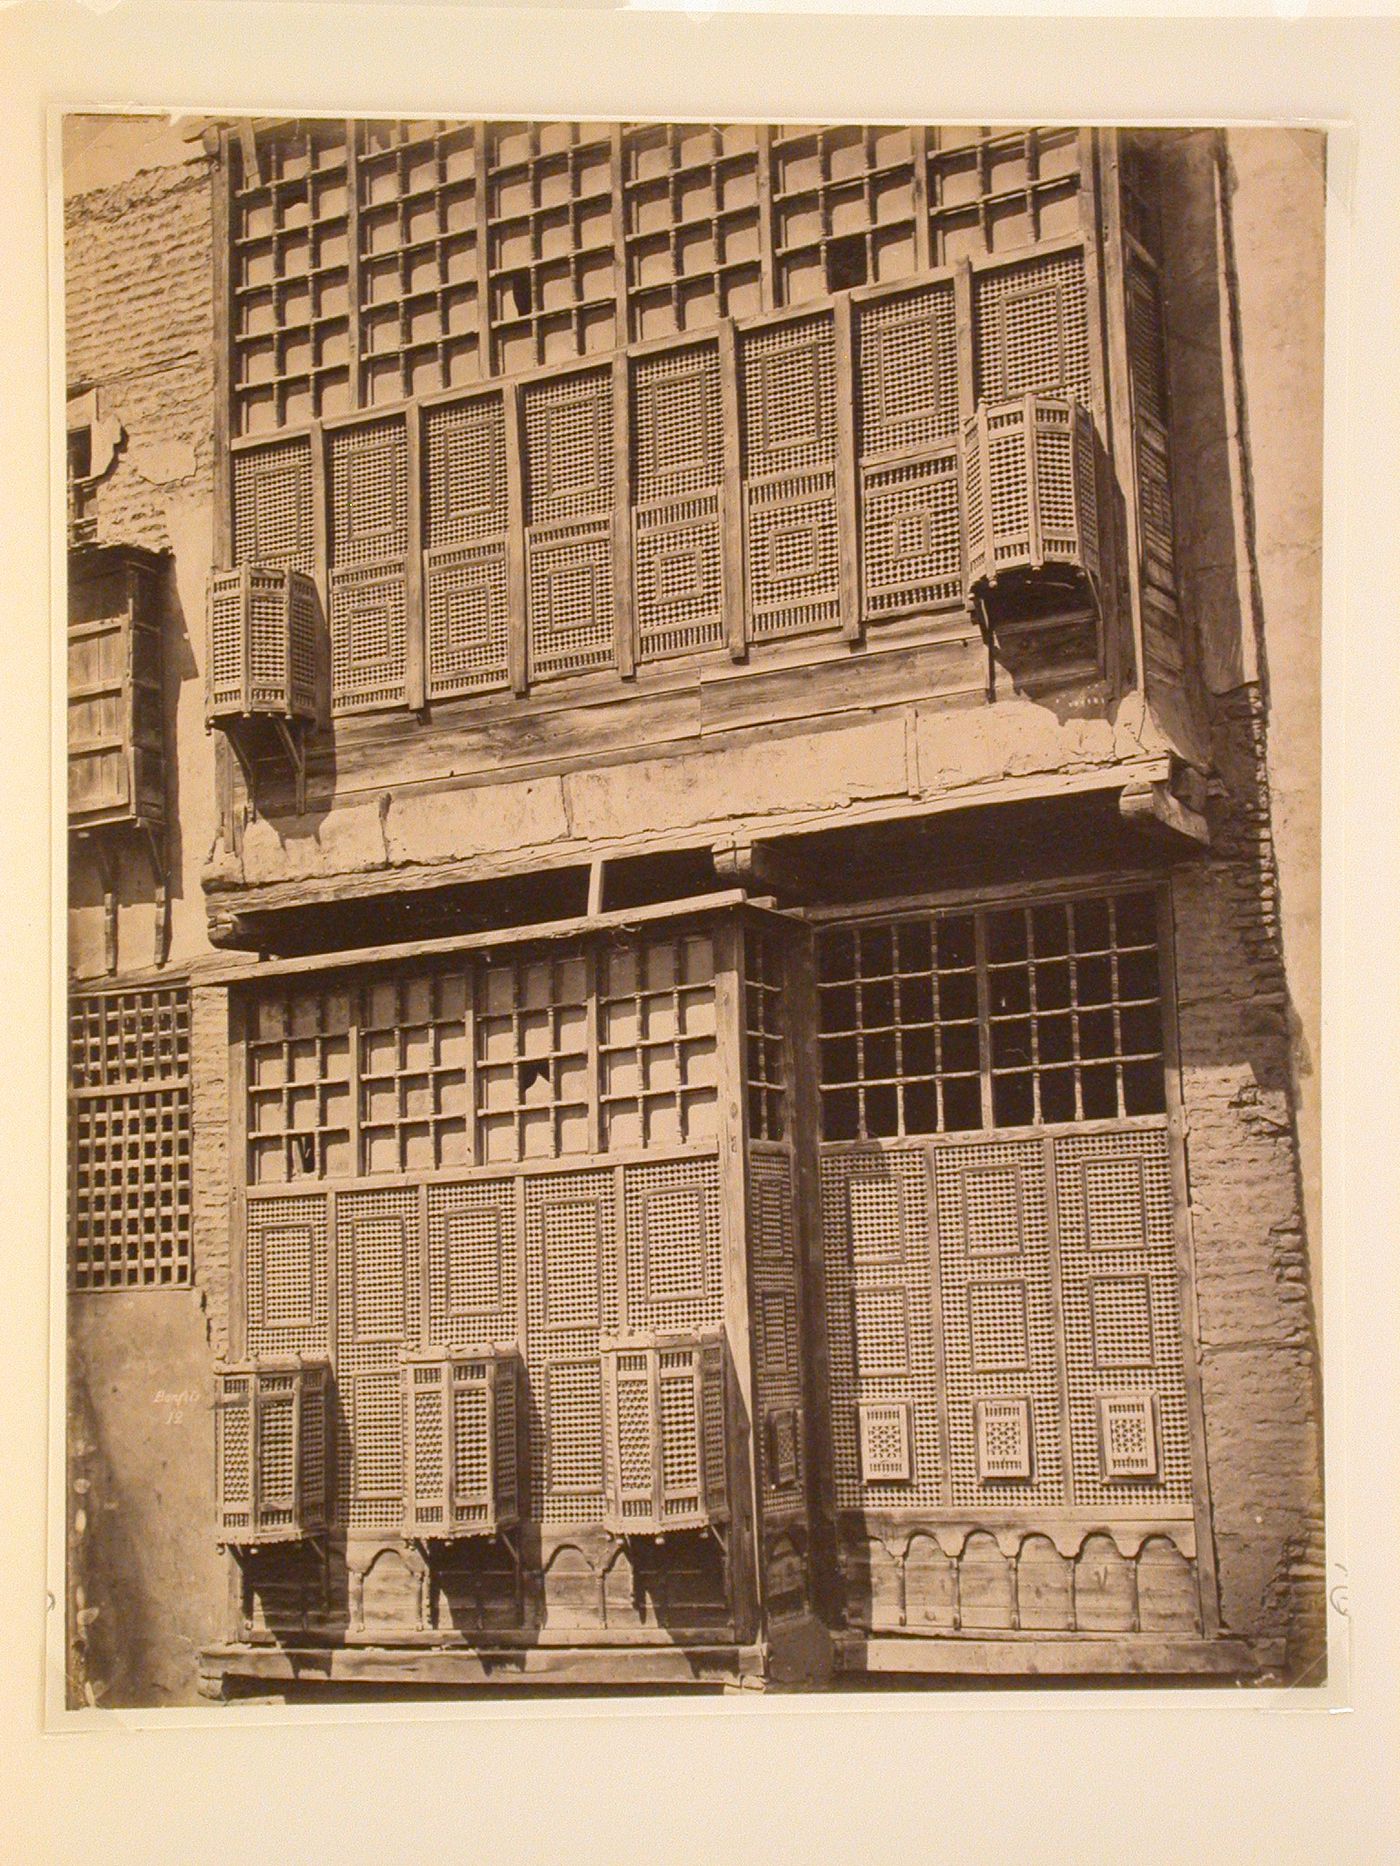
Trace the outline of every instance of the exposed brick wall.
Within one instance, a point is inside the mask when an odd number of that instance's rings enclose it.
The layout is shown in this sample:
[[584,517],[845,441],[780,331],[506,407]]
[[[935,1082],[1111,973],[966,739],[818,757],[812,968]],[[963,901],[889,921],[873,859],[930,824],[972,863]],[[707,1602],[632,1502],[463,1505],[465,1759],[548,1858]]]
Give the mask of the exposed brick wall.
[[[203,722],[204,613],[213,546],[214,352],[211,161],[196,147],[188,160],[176,166],[142,170],[120,184],[72,197],[65,204],[66,377],[71,390],[96,387],[102,417],[116,417],[124,434],[96,487],[92,505],[98,542],[144,546],[174,554],[165,596],[164,662],[171,960],[208,950],[200,872],[214,836],[214,748]],[[155,950],[154,882],[149,863],[135,843],[121,850],[118,879],[117,967],[149,966]],[[90,857],[80,850],[70,867],[69,968],[82,977],[104,972],[102,885]]]
[[1287,1641],[1292,1671],[1315,1669],[1323,1638],[1320,1422],[1315,1334],[1309,1293],[1290,1056],[1290,1027],[1264,766],[1263,716],[1258,690],[1250,686],[1222,699],[1213,709],[1213,761],[1220,780],[1211,810],[1212,846],[1206,859],[1177,870],[1174,882],[1179,1011],[1202,1383],[1223,1622],[1228,1630]]
[[116,415],[126,432],[114,462],[95,492],[98,541],[165,548],[173,545],[169,504],[211,494],[213,462],[212,404],[214,371],[210,161],[201,154],[179,168],[144,170],[123,184],[71,199],[66,205],[65,256],[67,377],[70,388],[97,386],[104,412]]

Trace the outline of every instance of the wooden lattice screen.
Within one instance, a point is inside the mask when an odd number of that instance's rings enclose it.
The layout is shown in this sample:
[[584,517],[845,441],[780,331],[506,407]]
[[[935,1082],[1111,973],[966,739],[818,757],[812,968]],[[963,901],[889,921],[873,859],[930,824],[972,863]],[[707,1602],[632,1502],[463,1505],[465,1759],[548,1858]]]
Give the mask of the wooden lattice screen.
[[191,1279],[191,1125],[188,991],[181,986],[74,996],[69,1007],[69,1280],[75,1291],[187,1286]]

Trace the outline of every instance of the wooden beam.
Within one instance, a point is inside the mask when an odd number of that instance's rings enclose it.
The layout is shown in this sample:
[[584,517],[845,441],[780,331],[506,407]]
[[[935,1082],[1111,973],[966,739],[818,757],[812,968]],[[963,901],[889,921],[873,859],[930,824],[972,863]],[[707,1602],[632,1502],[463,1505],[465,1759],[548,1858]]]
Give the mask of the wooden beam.
[[742,890],[730,889],[660,904],[608,911],[600,914],[474,933],[387,944],[279,960],[253,961],[237,966],[224,962],[207,968],[191,966],[191,978],[200,985],[305,975],[361,965],[404,961],[512,944],[573,938],[594,931],[624,929],[740,907],[765,912],[761,904],[750,902]]

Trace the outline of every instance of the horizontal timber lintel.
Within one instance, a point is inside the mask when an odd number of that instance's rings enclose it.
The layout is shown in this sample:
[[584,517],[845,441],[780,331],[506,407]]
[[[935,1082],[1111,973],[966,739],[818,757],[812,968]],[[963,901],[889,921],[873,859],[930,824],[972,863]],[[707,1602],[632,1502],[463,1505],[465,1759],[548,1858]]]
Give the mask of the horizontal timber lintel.
[[251,884],[219,881],[205,887],[210,913],[222,916],[267,915],[311,906],[416,892],[481,881],[496,881],[594,862],[704,848],[724,838],[756,847],[825,829],[924,821],[946,814],[1010,804],[1039,802],[1167,782],[1172,762],[1165,754],[1076,770],[1010,777],[922,798],[903,793],[833,807],[788,809],[761,817],[718,819],[637,837],[594,840],[423,864],[386,865],[332,876]]

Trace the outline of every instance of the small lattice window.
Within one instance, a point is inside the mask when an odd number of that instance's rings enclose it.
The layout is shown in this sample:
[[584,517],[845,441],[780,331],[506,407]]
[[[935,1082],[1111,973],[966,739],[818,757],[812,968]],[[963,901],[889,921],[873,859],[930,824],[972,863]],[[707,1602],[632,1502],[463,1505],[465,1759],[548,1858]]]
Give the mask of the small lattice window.
[[1022,1399],[978,1399],[974,1409],[978,1475],[982,1482],[1028,1482],[1032,1476],[1031,1419],[1029,1403]]
[[185,1286],[191,1279],[191,1137],[189,996],[183,986],[73,997],[69,1009],[69,1280],[75,1290]]
[[1098,1403],[1104,1478],[1110,1482],[1150,1482],[1158,1479],[1160,1468],[1156,1403],[1151,1394],[1116,1394],[1100,1396]]
[[909,1408],[905,1402],[865,1401],[858,1405],[858,1428],[861,1476],[865,1483],[910,1483],[913,1478]]

